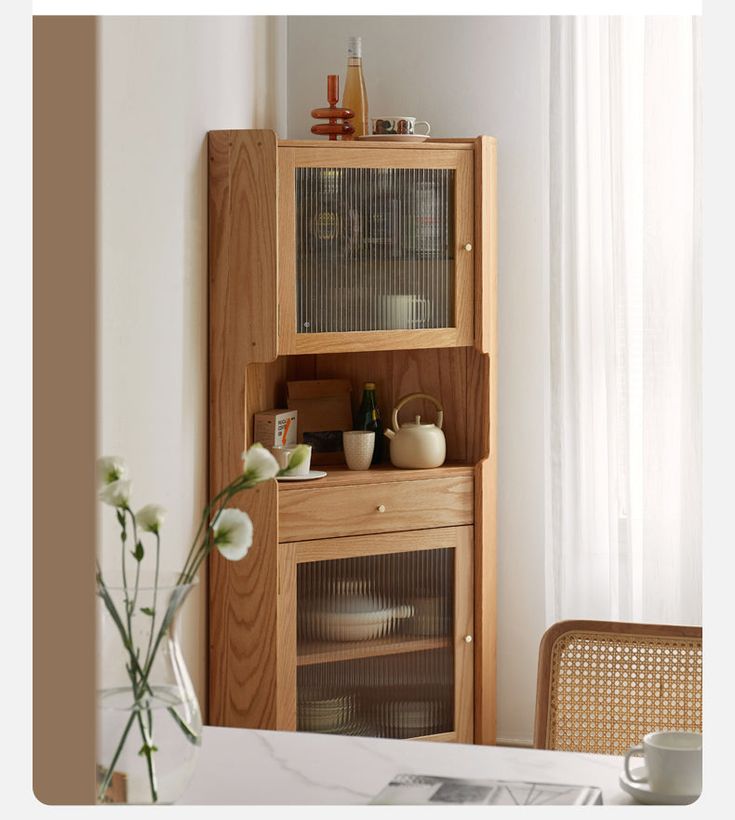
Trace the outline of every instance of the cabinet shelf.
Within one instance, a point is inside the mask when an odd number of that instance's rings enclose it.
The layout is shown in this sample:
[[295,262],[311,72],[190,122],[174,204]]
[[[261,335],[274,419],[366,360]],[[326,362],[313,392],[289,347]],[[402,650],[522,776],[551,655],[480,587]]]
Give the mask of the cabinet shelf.
[[384,483],[398,481],[456,477],[461,476],[473,476],[474,464],[454,462],[449,462],[437,468],[421,469],[408,469],[396,468],[389,464],[372,466],[369,470],[360,471],[351,470],[344,465],[329,465],[313,467],[311,469],[322,469],[328,474],[323,478],[311,481],[288,481],[278,482],[279,491],[286,491],[309,488],[315,489],[357,485]]
[[398,654],[403,654],[449,648],[451,644],[451,638],[446,636],[409,637],[404,636],[395,636],[387,638],[365,641],[344,642],[314,641],[300,644],[297,657],[297,665],[302,666],[320,663],[327,663]]

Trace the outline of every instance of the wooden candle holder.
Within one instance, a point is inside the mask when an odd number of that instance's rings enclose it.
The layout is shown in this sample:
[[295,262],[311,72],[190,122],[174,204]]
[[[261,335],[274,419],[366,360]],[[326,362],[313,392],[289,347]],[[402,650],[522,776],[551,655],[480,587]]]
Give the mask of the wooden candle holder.
[[327,97],[329,104],[329,108],[316,108],[311,111],[311,116],[316,119],[328,119],[327,123],[314,124],[311,128],[311,132],[317,135],[326,135],[331,140],[336,140],[339,135],[345,136],[354,134],[354,127],[347,120],[355,116],[351,109],[335,107],[339,97],[339,75],[327,75]]

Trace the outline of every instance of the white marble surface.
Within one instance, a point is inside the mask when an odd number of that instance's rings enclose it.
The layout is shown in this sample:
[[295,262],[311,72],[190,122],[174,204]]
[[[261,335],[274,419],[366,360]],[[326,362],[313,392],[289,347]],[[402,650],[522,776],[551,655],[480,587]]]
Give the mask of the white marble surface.
[[537,781],[601,787],[604,804],[631,804],[636,802],[619,788],[618,777],[624,760],[620,757],[500,747],[475,746],[455,744],[206,727],[197,772],[178,804],[245,805],[291,805],[365,804],[397,774],[403,772],[463,777]]

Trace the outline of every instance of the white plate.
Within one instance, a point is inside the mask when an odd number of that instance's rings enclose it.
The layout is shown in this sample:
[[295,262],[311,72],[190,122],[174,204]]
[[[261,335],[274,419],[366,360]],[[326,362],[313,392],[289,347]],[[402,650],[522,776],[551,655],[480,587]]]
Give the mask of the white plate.
[[[628,779],[624,771],[619,775],[619,783],[622,789],[628,793],[641,803],[656,805],[684,805],[693,803],[700,795],[675,795],[663,793],[657,793],[653,791],[647,782],[634,782]],[[638,777],[642,777],[646,775],[646,767],[642,766],[632,770],[631,773]]]
[[320,471],[310,470],[307,474],[301,475],[289,475],[277,476],[277,481],[303,481],[317,479],[327,476],[327,471]]
[[366,135],[358,137],[358,140],[385,141],[414,142],[423,142],[430,138],[429,135],[419,135],[399,134],[389,135]]

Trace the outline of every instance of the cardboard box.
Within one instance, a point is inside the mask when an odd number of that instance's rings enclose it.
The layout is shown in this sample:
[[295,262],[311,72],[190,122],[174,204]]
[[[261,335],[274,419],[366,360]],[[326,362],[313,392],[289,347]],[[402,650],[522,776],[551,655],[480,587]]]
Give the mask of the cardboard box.
[[273,409],[256,413],[254,417],[254,441],[259,442],[269,449],[275,446],[294,446],[297,442],[298,411],[294,409]]
[[298,442],[312,445],[312,464],[318,465],[344,463],[342,436],[343,431],[352,429],[351,386],[349,380],[339,379],[294,381],[287,383],[288,407],[297,410],[299,415]]

